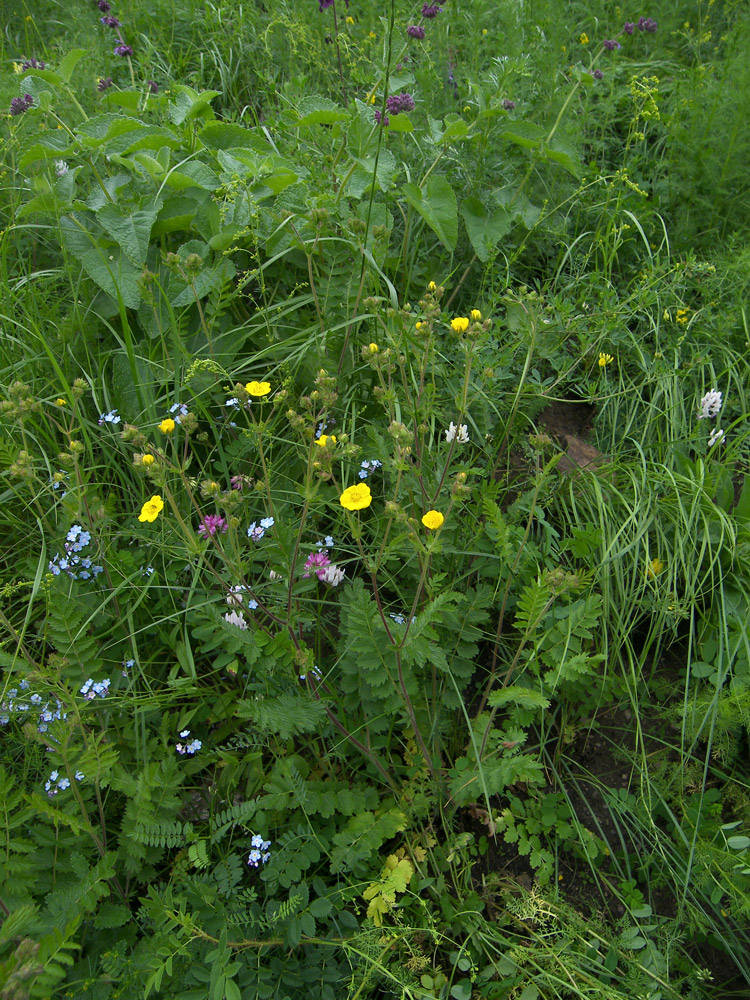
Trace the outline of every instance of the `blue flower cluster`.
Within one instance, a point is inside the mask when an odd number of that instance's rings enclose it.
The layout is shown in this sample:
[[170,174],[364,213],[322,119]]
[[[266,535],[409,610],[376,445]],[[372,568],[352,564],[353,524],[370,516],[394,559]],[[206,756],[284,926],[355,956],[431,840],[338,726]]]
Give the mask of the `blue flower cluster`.
[[247,534],[249,538],[256,542],[260,541],[264,537],[265,531],[273,526],[275,522],[273,517],[268,517],[260,520],[260,524],[256,526],[256,522],[253,522],[247,530]]
[[[55,796],[58,792],[69,788],[71,783],[68,777],[59,778],[59,770],[53,770],[45,784],[45,789],[50,797]],[[75,771],[75,779],[80,782],[86,777],[82,771]]]
[[382,467],[382,462],[375,460],[366,460],[361,463],[359,474],[359,478],[363,480],[368,478],[369,473]]
[[121,418],[116,408],[106,413],[101,414],[97,423],[101,426],[106,423],[113,424],[118,424],[121,422]]
[[177,424],[181,424],[181,417],[187,415],[188,411],[187,405],[176,402],[170,407],[169,412]]
[[111,682],[109,678],[105,678],[103,681],[95,682],[92,678],[88,678],[81,688],[79,693],[83,695],[86,700],[93,700],[97,697],[105,698],[108,695]]
[[264,840],[261,835],[254,835],[251,840],[251,847],[253,848],[248,855],[248,864],[257,868],[260,863],[264,864],[270,859],[270,854],[269,849],[271,845],[271,840]]
[[62,470],[58,471],[60,472],[54,474],[50,481],[52,489],[57,492],[62,489],[60,495],[60,499],[63,499],[67,494],[67,490],[62,487],[66,485],[65,481],[68,477],[68,473]]
[[86,580],[97,577],[103,570],[103,565],[94,565],[91,557],[78,555],[91,541],[91,533],[83,529],[81,525],[72,525],[66,537],[65,554],[57,553],[47,566],[52,575],[58,576],[61,572],[66,572],[71,579]]
[[315,544],[319,551],[325,548],[330,548],[334,547],[334,541],[333,536],[327,535],[323,541],[318,540]]
[[0,725],[7,725],[12,717],[23,716],[31,712],[39,712],[37,728],[40,733],[45,733],[50,722],[66,719],[67,714],[63,709],[63,704],[57,699],[53,710],[49,702],[43,703],[43,698],[39,693],[31,692],[28,680],[22,679],[17,687],[9,689],[6,700],[0,704]]
[[[202,742],[198,739],[193,739],[188,744],[176,743],[176,751],[181,755],[194,755],[202,746]],[[179,733],[181,739],[186,739],[190,734],[190,730],[184,730]]]

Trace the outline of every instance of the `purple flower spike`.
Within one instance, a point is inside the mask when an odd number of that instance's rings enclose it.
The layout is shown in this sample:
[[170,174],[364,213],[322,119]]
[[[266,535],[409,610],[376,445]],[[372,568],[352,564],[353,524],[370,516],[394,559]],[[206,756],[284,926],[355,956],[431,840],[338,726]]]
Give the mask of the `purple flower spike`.
[[398,95],[393,95],[387,99],[386,104],[387,111],[393,114],[398,114],[411,111],[415,108],[415,103],[412,96],[406,92]]
[[99,92],[103,92],[110,88],[113,84],[112,78],[99,78],[97,85],[97,89]]
[[219,532],[223,534],[227,531],[227,520],[219,515],[208,514],[202,520],[198,530],[198,534],[204,537],[213,537]]
[[617,40],[610,39],[602,41],[602,44],[605,49],[609,51],[613,51],[621,48],[621,44]]
[[319,4],[319,12],[322,12],[333,5],[334,0],[318,0]]
[[100,18],[100,22],[106,27],[116,28],[121,26],[121,22],[115,17],[106,15]]
[[425,3],[422,7],[422,17],[429,19],[435,18],[441,12],[443,8],[436,4],[431,4]]
[[598,69],[598,68],[593,71],[593,75],[594,79],[598,80],[602,79],[604,75],[602,71],[602,70]]
[[512,110],[516,107],[516,103],[512,100],[505,98],[502,103],[502,107],[506,110]]
[[419,40],[425,39],[425,30],[423,26],[417,25],[413,25],[408,27],[407,28],[407,35],[412,38]]
[[331,561],[328,555],[325,551],[319,551],[309,555],[305,564],[304,568],[307,572],[303,572],[303,577],[308,578],[314,573],[321,580],[323,580],[326,572],[326,568],[331,566]]
[[157,94],[159,91],[159,87],[155,80],[152,80],[147,81],[147,85],[151,94]]
[[381,111],[377,110],[374,113],[374,119],[376,124],[380,125],[382,119],[384,127],[388,127],[390,120],[387,115],[383,118]]
[[653,33],[657,31],[658,25],[656,21],[649,17],[640,17],[637,24],[639,30]]
[[625,22],[623,29],[624,33],[628,35],[632,35],[634,31],[635,25],[633,22]]
[[42,60],[38,60],[32,57],[30,60],[25,61],[22,65],[22,71],[24,71],[32,68],[35,69],[44,70],[47,64]]
[[9,112],[11,116],[17,116],[22,114],[29,110],[29,108],[33,106],[33,99],[31,95],[26,94],[22,97],[18,97],[11,100]]
[[110,3],[106,0],[98,0],[97,6],[99,10],[104,13],[108,13],[110,11],[111,7]]
[[125,57],[129,57],[133,55],[133,51],[132,47],[126,44],[119,44],[113,50],[114,54],[120,56]]

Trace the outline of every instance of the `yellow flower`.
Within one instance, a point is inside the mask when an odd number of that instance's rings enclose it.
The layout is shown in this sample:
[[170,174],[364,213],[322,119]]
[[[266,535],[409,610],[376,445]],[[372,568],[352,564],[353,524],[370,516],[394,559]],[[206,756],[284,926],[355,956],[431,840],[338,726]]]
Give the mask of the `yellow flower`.
[[62,398],[57,398],[55,401],[55,405],[62,406],[66,405],[66,400]]
[[655,558],[649,562],[647,573],[647,577],[651,578],[655,577],[662,572],[666,565],[658,558]]
[[375,32],[370,31],[368,37],[375,39],[377,36]]
[[164,503],[162,498],[159,494],[155,494],[147,501],[143,505],[138,520],[141,522],[154,522],[164,507]]
[[141,459],[142,465],[150,465],[154,463],[155,459],[152,454],[144,454]]
[[351,24],[353,25],[355,23],[353,17],[351,16],[347,16],[346,21],[347,24]]
[[470,312],[470,316],[472,320],[476,321],[480,321],[482,318],[482,314],[480,310],[476,309],[472,309]]
[[431,292],[435,292],[437,288],[437,286],[435,282],[434,281],[430,281],[428,285],[428,290]]
[[415,327],[418,331],[423,326],[423,322],[419,321],[417,321],[415,325]]
[[371,354],[374,354],[379,352],[379,347],[377,343],[371,342],[369,345],[369,350]]
[[482,29],[482,33],[483,35],[487,35],[488,31],[488,29],[484,28],[486,29]]
[[606,353],[600,353],[598,359],[598,363],[599,367],[603,368],[614,360],[613,356]]
[[374,93],[370,94],[370,95],[368,100],[371,105],[375,103],[376,99],[376,95]]
[[689,309],[685,308],[677,310],[676,317],[676,322],[683,325],[688,323],[689,313]]
[[269,382],[265,382],[251,381],[244,386],[249,395],[257,397],[262,397],[268,394],[271,390],[271,386]]
[[586,45],[589,43],[589,39],[588,35],[584,32],[580,36],[579,40],[582,45]]
[[14,62],[13,65],[13,72],[16,74],[21,74],[23,71],[23,65],[20,63]]
[[331,435],[321,434],[320,437],[315,440],[315,444],[321,447],[326,447],[329,443],[334,444],[338,441],[335,435]]
[[430,530],[436,530],[440,528],[444,522],[444,516],[441,512],[434,510],[430,510],[424,514],[421,520],[423,525]]
[[365,482],[351,486],[344,490],[339,499],[341,506],[348,510],[353,511],[360,510],[369,507],[372,501],[371,491]]
[[458,333],[462,333],[466,331],[469,325],[469,319],[465,317],[456,317],[451,322],[451,327],[454,332]]
[[176,426],[175,421],[171,418],[166,418],[161,421],[158,427],[161,432],[165,434],[170,434],[174,431]]

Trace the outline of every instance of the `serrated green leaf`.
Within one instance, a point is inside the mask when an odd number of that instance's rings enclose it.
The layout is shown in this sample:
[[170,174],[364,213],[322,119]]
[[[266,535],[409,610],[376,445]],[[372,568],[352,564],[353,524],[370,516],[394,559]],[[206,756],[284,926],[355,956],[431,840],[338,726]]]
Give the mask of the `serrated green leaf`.
[[410,182],[402,185],[402,191],[409,204],[418,212],[444,245],[451,251],[455,249],[458,233],[458,213],[456,196],[447,179],[441,176],[431,176],[421,190]]

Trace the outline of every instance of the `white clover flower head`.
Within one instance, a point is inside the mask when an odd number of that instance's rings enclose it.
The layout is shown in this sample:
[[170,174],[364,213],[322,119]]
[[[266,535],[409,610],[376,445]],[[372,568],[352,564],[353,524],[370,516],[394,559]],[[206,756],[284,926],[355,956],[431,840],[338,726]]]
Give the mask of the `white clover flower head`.
[[329,564],[319,575],[319,579],[333,587],[337,586],[344,581],[345,574],[345,570],[340,568],[335,564]]
[[711,390],[702,397],[700,404],[700,410],[699,419],[714,419],[718,414],[722,405],[722,393],[717,390]]
[[243,630],[246,630],[248,626],[241,613],[234,611],[224,614],[224,620],[229,624]]
[[55,173],[58,178],[65,176],[69,169],[69,165],[62,159],[55,161]]
[[455,440],[458,444],[465,444],[469,442],[468,430],[467,425],[463,424],[456,425],[454,422],[451,422],[448,429],[445,432],[446,438],[446,442],[451,443]]
[[715,428],[711,433],[708,440],[708,446],[712,447],[725,441],[725,431],[719,428]]

